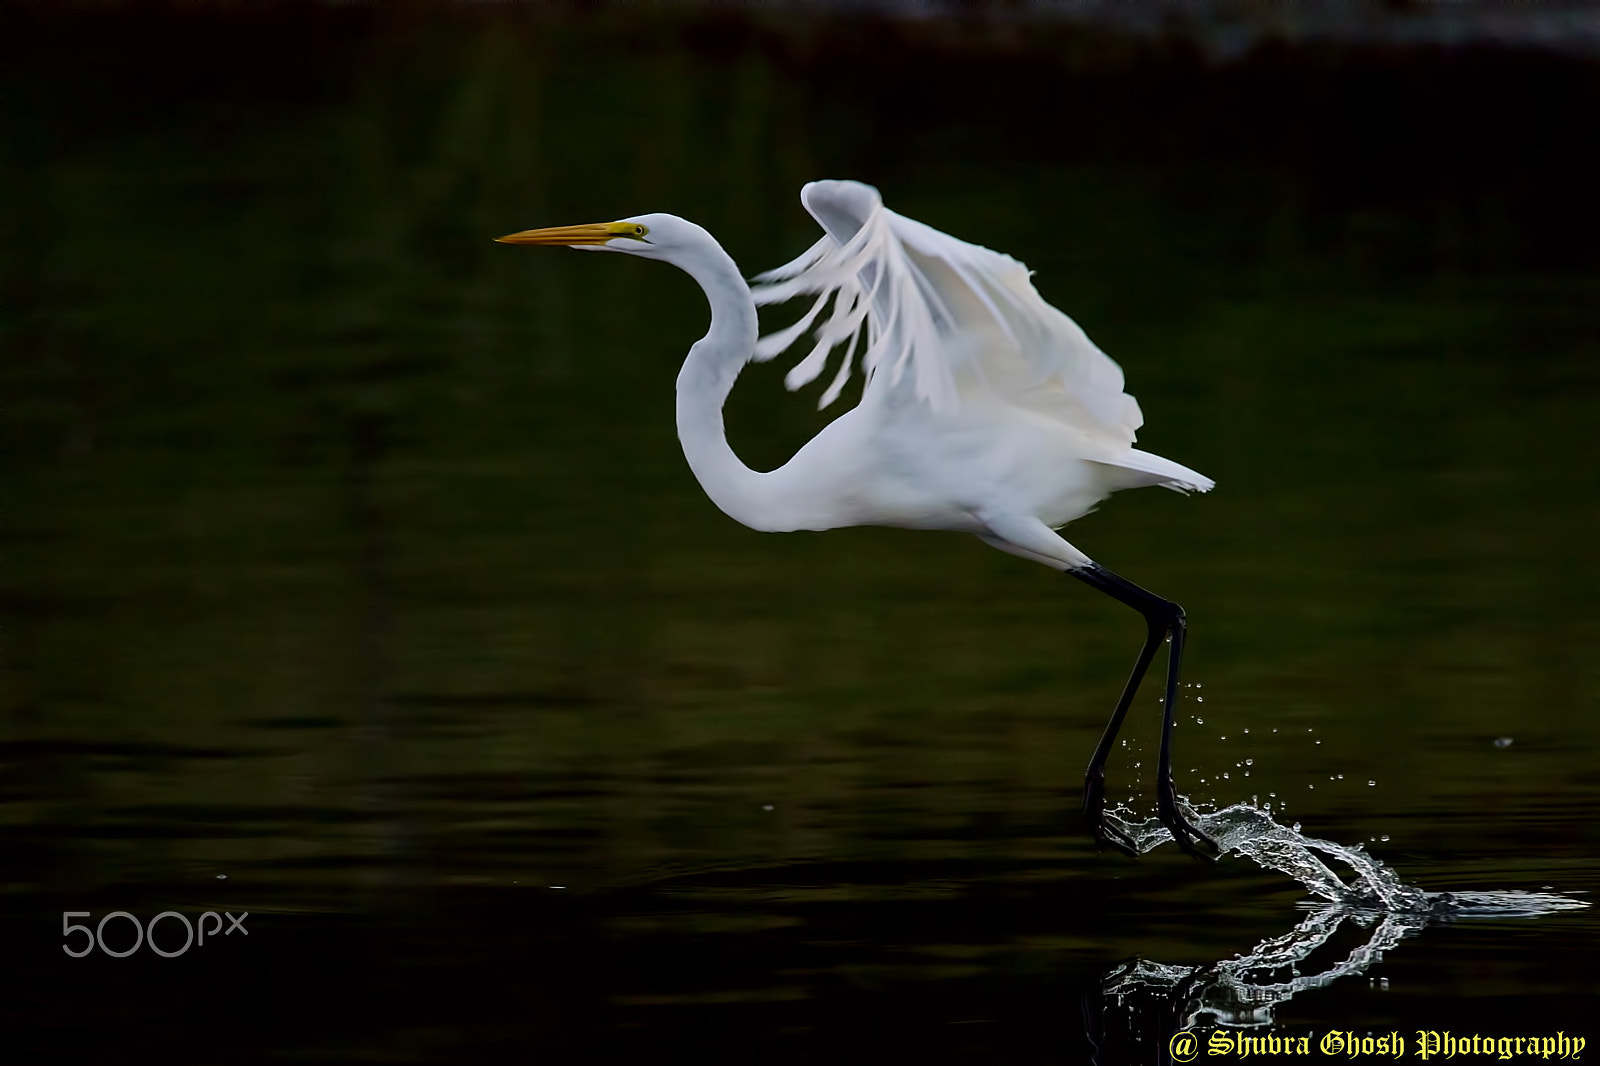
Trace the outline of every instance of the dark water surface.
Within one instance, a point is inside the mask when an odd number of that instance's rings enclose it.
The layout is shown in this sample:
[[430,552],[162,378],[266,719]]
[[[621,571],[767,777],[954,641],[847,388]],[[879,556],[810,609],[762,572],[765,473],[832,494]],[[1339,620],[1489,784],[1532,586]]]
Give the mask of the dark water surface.
[[[1184,1011],[1173,997],[1103,990],[1129,959],[1200,968],[1297,926],[1304,887],[1236,859],[1203,866],[1163,848],[1137,861],[1095,851],[1076,815],[1081,772],[1142,634],[1136,617],[1083,587],[961,536],[864,529],[778,536],[744,531],[702,497],[674,439],[672,379],[707,315],[693,282],[662,264],[493,245],[505,231],[663,210],[701,221],[751,273],[788,260],[816,237],[796,192],[816,176],[872,180],[898,211],[1024,259],[1041,289],[1123,365],[1148,418],[1140,443],[1217,478],[1209,497],[1125,493],[1066,534],[1093,557],[1185,605],[1192,624],[1177,759],[1183,792],[1221,806],[1256,797],[1318,838],[1357,843],[1428,891],[1548,889],[1585,899],[1597,879],[1596,441],[1600,167],[1589,153],[1600,70],[1577,60],[1475,47],[1409,52],[1269,45],[1223,67],[1175,42],[1060,28],[990,35],[960,26],[617,11],[552,19],[514,8],[222,7],[161,14],[150,8],[5,10],[0,139],[4,672],[0,698],[0,800],[10,1061],[682,1061],[1089,1061],[1155,1061]],[[1595,1034],[1597,917],[1584,911],[1420,926],[1357,973],[1276,1005],[1276,1032]],[[249,913],[245,928],[174,957],[63,954],[62,912]],[[777,465],[826,420],[769,365],[750,369],[729,404],[729,437],[752,466]],[[1152,685],[1113,772],[1113,797],[1150,807],[1157,703]],[[1343,924],[1322,953],[1347,957],[1375,928],[1373,915]],[[134,936],[117,918],[103,932],[114,951]]]

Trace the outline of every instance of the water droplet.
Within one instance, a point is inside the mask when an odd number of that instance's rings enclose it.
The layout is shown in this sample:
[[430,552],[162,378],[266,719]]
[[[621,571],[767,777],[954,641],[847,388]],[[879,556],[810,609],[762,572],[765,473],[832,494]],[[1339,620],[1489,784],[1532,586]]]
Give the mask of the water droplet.
[[1310,789],[1314,790],[1315,786],[1314,784],[1308,784],[1308,789]]
[[227,875],[221,874],[216,875],[216,879],[222,880],[223,879],[227,879]]
[[774,810],[774,805],[768,804],[763,806],[762,810],[766,811],[770,811]]
[[1369,780],[1367,783],[1368,787],[1375,787],[1377,781],[1373,780]]
[[1244,764],[1247,766],[1253,765],[1253,758],[1248,758],[1244,760]]
[[1320,746],[1322,743],[1322,741],[1318,740],[1314,742],[1316,743],[1315,744]]
[[1195,698],[1197,703],[1198,702],[1203,702],[1203,697],[1197,696]]
[[1389,834],[1381,834],[1378,840],[1386,842],[1390,840],[1391,838]]
[[1247,728],[1243,730],[1243,733],[1247,735],[1251,731]]
[[1228,772],[1224,772],[1222,776],[1224,780],[1225,779],[1229,779],[1230,778],[1230,774]]
[[1338,780],[1343,780],[1345,776],[1342,772],[1336,775]]
[[1204,718],[1196,718],[1195,720],[1197,724],[1204,724]]
[[1499,749],[1504,749],[1510,747],[1513,743],[1513,738],[1509,737],[1499,737],[1494,742],[1494,746]]
[[1301,830],[1301,823],[1297,821],[1292,824],[1292,829],[1295,833],[1299,833]]

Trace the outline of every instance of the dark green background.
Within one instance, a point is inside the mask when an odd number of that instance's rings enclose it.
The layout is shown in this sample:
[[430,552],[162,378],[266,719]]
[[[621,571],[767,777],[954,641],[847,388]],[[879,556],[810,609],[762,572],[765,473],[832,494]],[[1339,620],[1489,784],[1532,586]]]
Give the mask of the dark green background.
[[[797,190],[817,176],[870,180],[895,210],[1026,260],[1040,289],[1122,364],[1148,418],[1140,443],[1216,478],[1212,495],[1124,494],[1066,534],[1093,557],[1187,606],[1192,628],[1177,764],[1186,795],[1222,803],[1274,795],[1315,835],[1368,845],[1422,888],[1585,888],[1595,876],[1596,445],[1600,66],[1481,43],[1410,49],[1272,40],[1224,64],[1180,32],[1136,38],[1077,23],[850,18],[633,6],[557,14],[530,6],[16,6],[0,9],[0,407],[4,474],[0,825],[32,1053],[47,1058],[76,1011],[112,1013],[92,1058],[185,1040],[210,1056],[443,1061],[560,1046],[567,1062],[638,1046],[716,1057],[697,1032],[738,1032],[749,1062],[861,1049],[1010,1059],[1086,1056],[1074,998],[1106,963],[1136,952],[1195,965],[1292,925],[1299,887],[1235,864],[1097,856],[1075,821],[1077,781],[1141,634],[1134,615],[1082,587],[960,536],[863,529],[771,537],[742,529],[706,502],[679,454],[670,411],[676,366],[707,320],[694,283],[661,264],[493,245],[511,230],[669,210],[706,225],[750,274],[788,260],[816,237]],[[1592,998],[1593,920],[1579,915],[1439,944],[1401,1002],[1329,992],[1286,1024],[1435,1026],[1439,1010],[1580,1028],[1574,1005]],[[58,957],[58,911],[222,907],[252,909],[251,956],[83,962]],[[751,466],[776,466],[826,420],[770,366],[751,368],[730,401],[729,436]],[[1147,743],[1113,765],[1114,793],[1150,803]],[[160,1021],[168,995],[211,1005],[199,1030]],[[251,998],[206,999],[247,971]]]

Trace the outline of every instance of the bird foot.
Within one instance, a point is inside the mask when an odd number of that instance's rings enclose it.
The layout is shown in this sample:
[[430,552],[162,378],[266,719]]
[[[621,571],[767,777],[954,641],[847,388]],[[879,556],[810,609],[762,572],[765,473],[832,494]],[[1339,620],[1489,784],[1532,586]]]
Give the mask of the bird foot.
[[1199,860],[1210,862],[1220,857],[1221,848],[1193,824],[1185,814],[1192,815],[1194,811],[1179,807],[1175,790],[1163,789],[1159,792],[1158,807],[1158,819],[1167,829],[1180,850]]
[[[1215,861],[1221,853],[1220,847],[1191,821],[1195,813],[1186,806],[1180,806],[1175,789],[1170,785],[1158,791],[1158,818],[1180,850],[1202,861]],[[1104,803],[1104,776],[1091,773],[1086,776],[1083,803],[1083,811],[1097,845],[1102,848],[1109,846],[1131,857],[1138,858],[1142,853],[1136,841],[1114,818],[1106,813]]]
[[1127,832],[1109,821],[1104,808],[1104,775],[1091,772],[1086,776],[1082,810],[1098,847],[1109,846],[1131,857],[1137,858],[1140,854],[1137,844]]
[[1138,858],[1141,854],[1132,838],[1119,828],[1106,822],[1091,825],[1091,831],[1098,847],[1103,848],[1108,846],[1132,858]]

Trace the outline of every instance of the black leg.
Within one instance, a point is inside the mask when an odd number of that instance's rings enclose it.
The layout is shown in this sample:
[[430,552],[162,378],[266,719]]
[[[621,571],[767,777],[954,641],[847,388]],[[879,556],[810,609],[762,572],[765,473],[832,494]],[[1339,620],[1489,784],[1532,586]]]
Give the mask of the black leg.
[[1158,762],[1158,817],[1182,850],[1200,857],[1210,857],[1196,846],[1202,844],[1216,851],[1216,845],[1180,814],[1172,771],[1171,748],[1176,709],[1178,680],[1186,628],[1184,611],[1177,604],[1153,594],[1098,564],[1093,563],[1068,573],[1140,612],[1147,622],[1147,637],[1122,693],[1086,771],[1083,809],[1097,840],[1130,854],[1138,854],[1133,841],[1118,829],[1106,823],[1104,813],[1105,766],[1124,719],[1148,667],[1163,640],[1170,640],[1161,740]]

